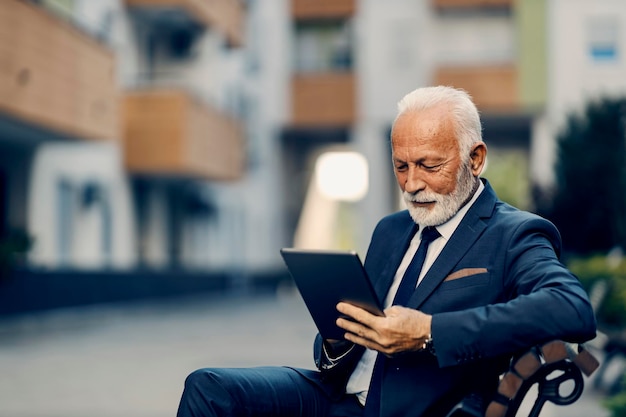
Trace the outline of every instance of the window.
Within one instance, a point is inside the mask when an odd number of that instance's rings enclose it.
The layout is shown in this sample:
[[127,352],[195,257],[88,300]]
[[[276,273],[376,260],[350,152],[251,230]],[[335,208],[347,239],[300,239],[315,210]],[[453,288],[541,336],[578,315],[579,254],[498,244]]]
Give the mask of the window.
[[65,267],[71,264],[73,250],[74,218],[76,207],[76,190],[68,180],[62,179],[57,184],[57,220],[58,230],[57,234],[58,252],[58,261],[60,266]]
[[588,23],[587,33],[588,35],[588,54],[593,62],[614,62],[618,60],[619,56],[619,22],[615,17],[609,16],[591,18]]
[[350,69],[352,65],[352,33],[350,21],[322,21],[318,22],[299,22],[296,27],[295,56],[295,67],[298,72],[317,72],[343,70]]

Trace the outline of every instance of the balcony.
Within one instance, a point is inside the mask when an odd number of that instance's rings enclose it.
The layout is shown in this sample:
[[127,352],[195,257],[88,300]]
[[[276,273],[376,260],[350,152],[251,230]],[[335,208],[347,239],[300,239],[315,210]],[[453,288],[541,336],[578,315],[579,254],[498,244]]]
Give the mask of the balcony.
[[490,8],[509,9],[513,7],[515,0],[432,0],[433,6],[438,9],[443,10],[447,10],[479,8]]
[[236,121],[215,109],[196,100],[189,94],[181,90],[146,90],[126,93],[123,104],[125,120],[124,145],[127,169],[132,173],[160,176],[199,178],[214,180],[236,179],[242,176],[244,169],[245,157],[243,135],[243,130]]
[[518,90],[518,71],[514,65],[493,65],[491,66],[462,66],[440,67],[436,70],[433,85],[448,85],[464,89],[471,94],[479,110],[497,113],[520,112],[522,105]]
[[119,110],[117,85],[115,81],[115,62],[113,54],[105,47],[81,31],[31,3],[14,0],[5,0],[0,10],[0,112],[22,122],[61,134],[87,139],[115,139],[119,137]]
[[125,0],[126,5],[135,11],[136,15],[145,20],[160,25],[200,24],[202,26],[210,27],[225,36],[230,46],[242,46],[244,38],[244,8],[241,1],[235,0]]
[[292,95],[292,118],[291,123],[292,127],[304,128],[315,127],[343,127],[352,125],[356,118],[356,81],[353,72],[329,72],[325,73],[298,74],[293,76],[291,89]]
[[356,6],[356,0],[291,0],[291,7],[292,19],[297,20],[324,19],[346,18],[355,14]]

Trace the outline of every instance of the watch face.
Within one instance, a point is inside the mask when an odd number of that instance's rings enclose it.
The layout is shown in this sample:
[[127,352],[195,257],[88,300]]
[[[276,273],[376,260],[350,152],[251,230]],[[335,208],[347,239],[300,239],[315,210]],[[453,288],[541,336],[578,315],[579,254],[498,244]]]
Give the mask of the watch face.
[[432,337],[429,337],[429,338],[425,340],[423,350],[424,350],[434,355],[435,355],[435,350],[433,341]]

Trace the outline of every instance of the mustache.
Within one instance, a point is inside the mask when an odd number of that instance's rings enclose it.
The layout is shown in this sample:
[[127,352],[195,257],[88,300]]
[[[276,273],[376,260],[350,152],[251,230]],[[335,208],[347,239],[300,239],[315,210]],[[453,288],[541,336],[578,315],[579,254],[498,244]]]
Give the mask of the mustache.
[[440,197],[438,194],[430,192],[421,192],[417,194],[407,193],[409,192],[403,192],[403,196],[404,200],[408,202],[421,203],[440,202]]

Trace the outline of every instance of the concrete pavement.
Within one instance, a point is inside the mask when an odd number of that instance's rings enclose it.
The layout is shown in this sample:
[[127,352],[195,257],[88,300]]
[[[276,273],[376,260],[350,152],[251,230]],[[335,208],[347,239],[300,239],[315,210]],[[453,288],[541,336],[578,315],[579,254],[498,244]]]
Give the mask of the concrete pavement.
[[[288,290],[275,295],[237,296],[209,296],[148,303],[86,307],[25,315],[0,319],[0,417],[170,417],[175,415],[185,376],[192,370],[207,366],[234,366],[285,365],[312,367],[312,345],[315,329],[299,296]],[[604,417],[610,414],[598,403],[603,397],[593,390],[588,381],[583,397],[574,405],[566,408],[546,405],[542,417]]]

